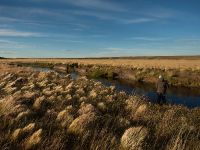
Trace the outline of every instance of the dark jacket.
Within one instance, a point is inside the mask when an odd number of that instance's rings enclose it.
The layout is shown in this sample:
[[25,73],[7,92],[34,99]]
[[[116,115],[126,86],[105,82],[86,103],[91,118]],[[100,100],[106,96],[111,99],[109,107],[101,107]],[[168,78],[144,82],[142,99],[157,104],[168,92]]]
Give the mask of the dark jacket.
[[166,94],[167,89],[169,86],[168,82],[165,80],[161,79],[160,78],[156,84],[157,92],[157,93],[162,94]]

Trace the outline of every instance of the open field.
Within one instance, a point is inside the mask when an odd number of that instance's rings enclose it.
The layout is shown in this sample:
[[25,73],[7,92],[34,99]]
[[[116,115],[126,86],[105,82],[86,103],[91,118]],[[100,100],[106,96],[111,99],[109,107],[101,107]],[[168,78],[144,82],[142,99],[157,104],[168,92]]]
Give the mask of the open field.
[[2,59],[1,62],[33,62],[31,63],[35,62],[62,63],[72,63],[70,62],[77,63],[87,65],[103,65],[116,66],[131,67],[150,68],[169,69],[189,69],[200,70],[200,57],[152,57],[142,58],[144,57],[139,58],[135,57],[137,58],[111,58],[103,59],[105,58],[97,59],[6,59]]
[[45,66],[52,66],[50,67],[58,66],[65,67],[65,65],[73,63],[77,63],[80,68],[76,71],[82,72],[86,72],[86,75],[90,76],[91,75],[96,77],[100,76],[104,76],[108,74],[112,75],[116,74],[120,79],[132,81],[130,82],[140,81],[154,84],[157,80],[158,76],[161,74],[169,81],[170,85],[174,86],[193,87],[200,87],[200,56],[193,57],[152,57],[120,58],[110,58],[104,59],[106,58],[92,59],[91,58],[85,59],[4,59],[0,60],[3,63],[10,63],[17,64],[17,63],[37,65],[39,64]]
[[189,149],[200,150],[200,108],[188,109],[182,106],[159,105],[150,103],[138,96],[131,95],[127,95],[123,92],[117,92],[114,87],[104,87],[101,83],[83,76],[73,81],[69,75],[62,76],[54,72],[41,72],[14,66],[9,66],[5,64],[0,64],[0,91],[1,95],[0,100],[0,143],[1,149],[69,149],[114,150],[120,149],[125,150],[142,149],[147,150],[152,149],[175,150],[185,150]]

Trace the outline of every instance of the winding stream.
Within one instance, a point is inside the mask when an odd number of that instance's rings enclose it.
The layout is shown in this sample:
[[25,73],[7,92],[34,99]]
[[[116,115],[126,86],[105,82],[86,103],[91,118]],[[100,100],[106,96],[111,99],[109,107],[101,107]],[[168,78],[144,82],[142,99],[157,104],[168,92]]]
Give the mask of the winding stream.
[[[154,103],[156,103],[156,98],[157,98],[155,85],[154,84],[142,83],[132,83],[125,81],[116,80],[110,81],[106,79],[98,79],[100,82],[107,86],[111,86],[112,85],[116,86],[117,91],[124,91],[128,94],[134,94],[145,97],[149,100]],[[167,99],[167,103],[174,104],[181,104],[186,106],[190,108],[199,107],[200,107],[200,91],[197,89],[193,89],[181,87],[170,87],[167,92],[166,99]]]
[[[98,79],[94,79],[102,83],[103,85],[108,86],[114,85],[115,86],[117,91],[123,91],[127,93],[128,94],[133,94],[145,97],[145,98],[154,103],[156,102],[156,96],[157,98],[155,91],[156,91],[155,86],[156,85],[144,83],[133,83],[126,81],[118,80]],[[167,97],[167,103],[179,105],[180,104],[188,107],[189,108],[200,107],[200,91],[198,88],[194,88],[174,87],[170,87],[167,92],[166,99]],[[46,68],[34,67],[34,70],[38,71],[42,71],[46,72],[48,71],[52,71],[52,69],[48,68]],[[78,75],[77,73],[73,72],[69,74],[71,74],[72,79],[77,79]]]

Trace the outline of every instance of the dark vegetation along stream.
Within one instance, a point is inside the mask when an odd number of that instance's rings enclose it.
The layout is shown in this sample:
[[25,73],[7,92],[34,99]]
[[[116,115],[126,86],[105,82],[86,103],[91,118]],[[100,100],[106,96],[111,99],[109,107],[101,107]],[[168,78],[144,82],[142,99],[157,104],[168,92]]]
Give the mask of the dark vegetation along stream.
[[[136,82],[132,82],[121,80],[111,80],[103,78],[98,78],[94,80],[96,80],[102,83],[103,85],[108,86],[115,86],[117,91],[123,91],[127,93],[128,94],[132,94],[137,95],[143,97],[148,100],[154,103],[156,102],[156,92],[155,85],[153,84]],[[179,104],[189,107],[187,108],[191,108],[200,107],[200,90],[197,88],[174,87],[173,87],[170,87],[167,92],[166,99],[167,97],[167,103],[170,104],[175,105],[173,104],[179,105]],[[50,71],[54,70],[52,68],[38,67],[34,67],[33,66],[34,70],[48,72],[46,71]],[[79,75],[75,71],[71,71],[70,73],[73,80],[74,79],[75,80]],[[64,74],[65,73],[59,72],[60,74]]]

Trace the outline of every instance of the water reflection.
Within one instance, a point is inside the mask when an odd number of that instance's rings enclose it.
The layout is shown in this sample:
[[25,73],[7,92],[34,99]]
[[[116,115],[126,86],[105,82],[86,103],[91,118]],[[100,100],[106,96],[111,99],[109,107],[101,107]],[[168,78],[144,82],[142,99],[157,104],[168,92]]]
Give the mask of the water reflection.
[[[100,82],[107,86],[111,86],[112,85],[116,86],[116,90],[119,91],[124,91],[128,94],[134,94],[146,97],[146,98],[152,102],[156,102],[157,95],[155,91],[156,91],[155,85],[154,84],[140,83],[131,83],[126,81],[118,80],[112,80],[102,79],[98,79]],[[167,92],[166,98],[168,103],[173,104],[181,104],[186,106],[190,108],[199,107],[200,105],[200,91],[197,89],[193,89],[181,87],[170,87]]]
[[[155,85],[153,84],[141,83],[135,82],[135,83],[127,81],[121,80],[115,80],[99,79],[95,79],[98,81],[102,83],[103,85],[108,86],[114,85],[115,86],[117,91],[123,91],[127,93],[128,94],[134,94],[146,97],[149,101],[154,102],[156,102],[157,95],[155,91],[156,91]],[[170,87],[167,92],[166,98],[168,103],[173,104],[181,104],[186,106],[190,108],[199,107],[200,107],[200,90],[197,88],[189,89],[191,88],[177,87]],[[46,72],[51,71],[53,70],[49,68],[41,68],[37,67],[33,69],[37,71],[42,71]],[[78,75],[76,72],[72,72],[71,75],[72,79],[77,79]],[[64,75],[66,75],[63,73],[59,73]]]

